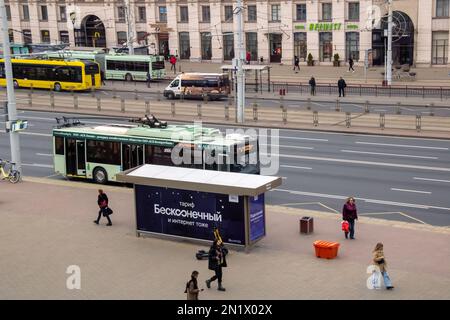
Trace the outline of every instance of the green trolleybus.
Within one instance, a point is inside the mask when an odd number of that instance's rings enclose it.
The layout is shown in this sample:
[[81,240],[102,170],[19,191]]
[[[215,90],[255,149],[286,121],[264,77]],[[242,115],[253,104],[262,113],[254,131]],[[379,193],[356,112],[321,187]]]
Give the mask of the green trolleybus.
[[109,181],[116,181],[116,173],[145,164],[152,164],[187,167],[200,169],[260,174],[260,166],[258,138],[238,133],[223,135],[218,129],[201,127],[194,125],[169,125],[157,127],[146,122],[137,121],[137,123],[127,124],[85,125],[78,122],[71,125],[64,125],[53,129],[53,144],[54,166],[55,172],[64,176],[91,179],[98,183],[105,183]]

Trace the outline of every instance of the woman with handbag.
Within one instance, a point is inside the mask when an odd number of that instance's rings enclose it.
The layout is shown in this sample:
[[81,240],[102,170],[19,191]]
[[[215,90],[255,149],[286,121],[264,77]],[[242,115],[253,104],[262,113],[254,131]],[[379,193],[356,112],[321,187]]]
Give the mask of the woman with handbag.
[[383,250],[383,244],[381,243],[377,243],[377,244],[373,251],[373,259],[374,265],[375,265],[379,268],[382,275],[387,290],[390,290],[394,288],[387,272],[386,267],[387,266]]
[[112,211],[108,206],[108,198],[106,194],[107,193],[104,193],[102,189],[98,189],[98,198],[97,202],[100,210],[99,209],[98,218],[92,222],[99,224],[100,219],[102,215],[107,218],[108,222],[107,226],[112,226],[112,224],[111,220],[109,216],[112,212]]

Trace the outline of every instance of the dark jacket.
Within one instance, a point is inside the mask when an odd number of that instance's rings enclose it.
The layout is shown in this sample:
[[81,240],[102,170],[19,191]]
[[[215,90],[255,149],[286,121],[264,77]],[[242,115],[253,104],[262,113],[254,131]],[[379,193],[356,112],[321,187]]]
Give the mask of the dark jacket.
[[338,79],[338,87],[341,88],[345,88],[346,86],[345,80],[344,79],[340,79],[339,81]]
[[210,270],[214,270],[219,267],[227,267],[226,256],[228,252],[228,250],[222,246],[216,246],[218,247],[211,246],[209,253],[208,262],[208,267]]
[[309,85],[313,87],[317,86],[316,85],[316,82],[314,78],[311,78],[309,81]]
[[354,63],[353,59],[350,58],[349,61],[349,65],[352,66],[354,65]]
[[300,65],[299,64],[300,61],[298,57],[297,56],[294,60],[294,64],[296,65]]
[[345,203],[347,204],[344,204],[342,213],[343,215],[343,220],[347,220],[345,221],[357,219],[357,211],[356,206],[355,204],[351,205],[350,203]]
[[108,198],[106,194],[104,193],[98,195],[98,199],[97,204],[98,202],[99,207],[103,207],[102,206],[103,201],[106,201],[106,206],[108,206]]

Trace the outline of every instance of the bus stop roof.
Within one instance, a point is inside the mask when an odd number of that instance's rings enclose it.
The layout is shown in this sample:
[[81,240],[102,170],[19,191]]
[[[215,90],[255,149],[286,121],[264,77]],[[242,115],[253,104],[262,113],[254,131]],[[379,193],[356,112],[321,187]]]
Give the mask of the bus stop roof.
[[282,181],[281,177],[267,176],[259,175],[196,169],[168,166],[152,165],[147,164],[119,173],[116,177],[118,181],[141,185],[145,185],[185,190],[235,195],[251,196],[255,196],[263,193],[281,185]]
[[[251,71],[255,70],[260,71],[267,70],[272,67],[268,65],[245,65],[245,63],[243,66],[243,70],[251,70]],[[221,66],[222,71],[223,70],[233,70],[236,68],[232,66],[234,65],[225,65]]]

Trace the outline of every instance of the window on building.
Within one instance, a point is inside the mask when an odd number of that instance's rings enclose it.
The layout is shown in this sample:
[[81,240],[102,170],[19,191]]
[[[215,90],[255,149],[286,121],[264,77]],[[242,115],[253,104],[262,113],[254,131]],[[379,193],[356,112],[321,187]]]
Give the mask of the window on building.
[[448,17],[449,15],[449,4],[450,0],[436,0],[436,17]]
[[208,6],[202,6],[202,22],[210,22],[210,7]]
[[330,62],[332,57],[332,53],[333,49],[332,44],[332,32],[320,32],[319,35],[319,60],[321,61],[325,61]]
[[117,9],[117,16],[118,22],[125,22],[125,7],[123,6],[118,6]]
[[60,31],[59,34],[59,39],[61,43],[69,43],[69,35],[68,31]]
[[180,6],[180,22],[186,23],[189,22],[189,18],[188,7],[186,6]]
[[22,20],[27,21],[29,21],[29,6],[27,5],[22,5]]
[[137,32],[137,40],[140,45],[147,45],[148,43],[147,44],[147,39],[148,33],[144,31],[141,31]]
[[359,2],[349,2],[348,5],[348,20],[353,21],[359,21],[359,18],[360,6]]
[[212,50],[211,46],[212,42],[211,33],[209,32],[203,32],[199,35],[201,35],[201,52],[202,60],[211,60],[212,54]]
[[14,31],[12,29],[8,29],[8,31],[9,39],[10,43],[14,43]]
[[167,22],[167,7],[165,6],[160,6],[159,9],[159,22]]
[[180,59],[189,59],[190,57],[190,39],[189,32],[180,32],[179,35],[179,41],[180,55]]
[[41,42],[44,43],[50,43],[50,34],[49,30],[41,30]]
[[257,33],[255,32],[249,32],[247,33],[246,34],[246,52],[250,52],[251,56],[251,61],[257,61],[258,57],[258,50]]
[[296,20],[299,21],[306,21],[306,4],[297,4],[296,7]]
[[332,19],[332,3],[322,3],[322,20],[327,21],[331,21]]
[[447,64],[448,62],[448,49],[449,33],[447,32],[433,32],[432,35],[432,64],[443,65]]
[[59,17],[60,21],[65,22],[67,21],[66,10],[66,6],[59,6]]
[[347,60],[351,57],[354,61],[358,61],[359,59],[359,32],[346,32],[346,60]]
[[11,12],[10,5],[5,5],[5,7],[7,19],[9,22],[11,19]]
[[307,55],[307,33],[305,32],[296,32],[298,33],[294,33],[294,55],[298,56],[300,60],[305,61],[306,61]]
[[47,6],[40,6],[40,20],[43,21],[48,21],[48,13]]
[[138,9],[138,16],[139,22],[146,22],[146,7],[142,6],[139,6]]
[[117,44],[121,46],[122,45],[126,44],[127,42],[127,33],[123,31],[119,31],[121,32],[117,32]]
[[273,22],[277,22],[281,21],[281,6],[280,4],[276,4],[271,6],[271,21]]
[[256,5],[249,5],[247,8],[248,14],[247,16],[248,22],[256,22],[257,20],[257,9]]
[[22,31],[23,41],[24,44],[31,44],[32,42],[32,37],[31,30],[26,29]]
[[225,22],[233,22],[233,14],[234,16],[233,10],[233,6],[230,6],[228,5],[224,7],[224,12]]
[[224,60],[232,60],[234,57],[234,37],[233,33],[228,33],[223,35],[223,52]]

